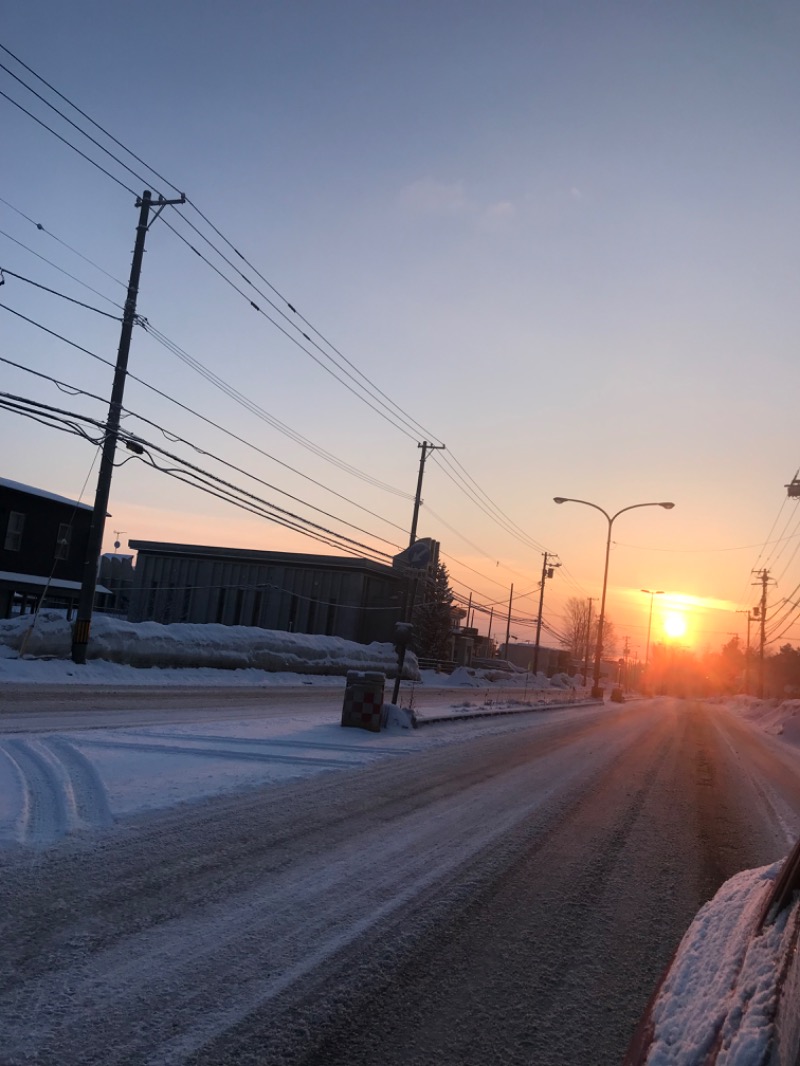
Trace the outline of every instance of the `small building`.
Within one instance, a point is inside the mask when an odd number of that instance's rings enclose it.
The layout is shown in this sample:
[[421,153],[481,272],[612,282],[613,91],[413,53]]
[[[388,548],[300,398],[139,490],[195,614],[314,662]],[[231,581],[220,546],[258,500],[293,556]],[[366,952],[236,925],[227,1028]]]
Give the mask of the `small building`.
[[132,621],[219,623],[302,633],[332,635],[361,643],[393,641],[395,623],[403,618],[406,590],[406,570],[357,557],[290,553],[150,541],[130,540],[127,545],[138,553],[128,617]]
[[[538,672],[550,677],[558,673],[573,674],[574,670],[569,650],[562,648],[550,648],[540,644],[538,656]],[[536,656],[536,646],[534,642],[527,643],[520,642],[507,645],[503,642],[498,649],[498,656],[526,670],[532,670],[534,660]]]
[[[79,598],[92,515],[92,506],[0,477],[0,617],[31,612],[41,605],[66,609],[69,617]],[[97,590],[103,594],[106,590],[101,587]]]
[[98,580],[104,588],[108,590],[108,594],[99,595],[97,599],[97,607],[105,613],[118,615],[127,618],[129,609],[134,578],[133,555],[112,552],[101,555]]

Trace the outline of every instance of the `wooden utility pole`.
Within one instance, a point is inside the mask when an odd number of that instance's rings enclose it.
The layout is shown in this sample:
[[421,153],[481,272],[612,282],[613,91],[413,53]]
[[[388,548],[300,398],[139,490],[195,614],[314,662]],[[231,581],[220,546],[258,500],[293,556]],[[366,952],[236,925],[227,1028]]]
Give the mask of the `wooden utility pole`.
[[591,637],[591,626],[592,602],[597,597],[589,597],[588,602],[586,640],[585,653],[584,676],[584,680],[585,686],[588,679],[589,660]]
[[506,635],[506,657],[508,661],[510,661],[509,654],[510,630],[512,606],[514,586],[512,582],[510,589]]
[[747,630],[746,647],[744,659],[744,666],[743,689],[745,695],[749,695],[749,678],[750,656],[751,645],[750,632],[751,621],[757,620],[757,608],[755,614],[749,609],[736,611],[735,613],[745,613],[747,616]]
[[421,454],[418,477],[417,487],[415,497],[410,535],[409,546],[413,545],[416,540],[419,510],[421,503],[421,496],[424,470],[426,458],[429,451],[445,449],[445,445],[435,445],[424,440],[418,447],[422,450]]
[[766,638],[765,628],[766,624],[767,592],[767,587],[769,580],[769,572],[764,569],[758,572],[759,576],[757,583],[762,585],[760,605],[753,610],[754,615],[760,622],[759,661],[758,686],[758,698],[764,698],[764,658]]
[[538,671],[538,667],[540,646],[540,637],[542,621],[544,588],[546,579],[553,577],[554,568],[560,566],[560,563],[552,563],[548,568],[548,557],[552,558],[551,554],[545,551],[543,554],[543,566],[542,570],[539,601],[534,655],[532,671],[535,677]]
[[153,202],[151,191],[146,190],[136,204],[140,211],[114,376],[104,437],[91,524],[76,619],[72,634],[72,660],[77,664],[85,664],[103,538],[116,448],[118,437],[130,345],[136,317],[136,305],[146,236],[150,222],[149,217],[151,206],[157,208],[154,221],[165,205],[186,203],[185,195],[172,201],[160,197]]

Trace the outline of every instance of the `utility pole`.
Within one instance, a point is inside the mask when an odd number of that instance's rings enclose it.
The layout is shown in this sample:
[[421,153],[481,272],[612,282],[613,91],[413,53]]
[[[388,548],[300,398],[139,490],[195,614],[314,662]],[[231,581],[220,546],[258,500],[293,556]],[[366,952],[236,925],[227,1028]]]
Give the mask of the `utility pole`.
[[624,640],[623,657],[624,664],[623,669],[623,674],[621,680],[621,685],[624,691],[628,688],[628,658],[630,653],[629,640],[627,635]]
[[589,659],[591,636],[591,626],[592,602],[597,597],[589,597],[588,602],[587,622],[585,652],[584,675],[584,682],[588,681]]
[[103,538],[116,448],[118,437],[130,345],[136,317],[136,305],[146,236],[150,223],[149,217],[151,206],[157,207],[153,222],[166,205],[186,203],[185,195],[171,201],[160,197],[154,202],[148,189],[135,204],[140,210],[117,356],[102,452],[78,608],[72,634],[72,660],[77,664],[85,664]]
[[538,671],[538,667],[540,644],[540,637],[542,621],[544,589],[546,579],[553,577],[555,568],[561,566],[561,562],[553,563],[548,567],[548,557],[553,558],[552,554],[545,551],[543,554],[543,564],[541,580],[535,646],[532,673],[536,676]]
[[758,614],[758,608],[755,608],[752,614],[750,609],[744,610],[738,610],[734,613],[745,613],[747,616],[747,636],[744,666],[744,673],[743,686],[745,695],[749,695],[749,677],[750,655],[750,648],[751,644],[750,637],[750,626],[752,621],[757,620]]
[[426,458],[429,451],[445,449],[445,445],[435,445],[426,441],[424,441],[416,446],[422,450],[421,454],[418,477],[410,535],[409,546],[413,545],[416,540],[417,529],[419,510],[421,503],[421,496],[424,470]]
[[510,660],[509,656],[510,644],[510,632],[511,616],[514,586],[512,582],[510,589],[510,593],[508,611],[505,648],[506,646],[506,657],[509,662]]
[[760,621],[759,663],[758,686],[758,696],[763,699],[764,693],[764,655],[766,639],[765,629],[766,623],[767,593],[767,586],[769,582],[769,571],[764,569],[759,572],[759,579],[753,584],[761,584],[762,587],[760,605],[753,609],[754,617]]

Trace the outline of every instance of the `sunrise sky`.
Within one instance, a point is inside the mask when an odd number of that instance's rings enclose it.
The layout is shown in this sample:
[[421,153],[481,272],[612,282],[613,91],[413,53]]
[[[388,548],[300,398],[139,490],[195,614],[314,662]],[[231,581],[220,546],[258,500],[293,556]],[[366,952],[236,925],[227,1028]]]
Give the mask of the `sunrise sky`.
[[[555,495],[591,501],[612,514],[636,502],[674,501],[675,509],[645,508],[622,514],[613,528],[607,615],[644,659],[651,591],[655,589],[652,640],[664,640],[666,619],[681,644],[714,649],[747,629],[746,611],[762,595],[758,571],[768,571],[769,637],[775,647],[800,638],[793,601],[800,598],[800,514],[784,489],[800,466],[797,418],[800,124],[800,8],[789,2],[555,3],[266,1],[138,3],[28,1],[6,7],[0,32],[2,151],[0,155],[0,351],[2,392],[100,419],[108,396],[110,368],[39,328],[43,326],[113,362],[120,324],[33,286],[31,280],[116,315],[124,297],[141,191],[186,192],[192,204],[167,209],[148,234],[138,309],[155,331],[134,332],[124,426],[147,440],[328,529],[390,554],[407,544],[421,440],[447,444],[427,464],[418,534],[438,538],[457,594],[494,608],[494,636],[514,582],[513,636],[531,640],[544,549],[563,562],[545,591],[545,620],[558,632],[567,598],[600,596],[607,528],[604,517],[586,506],[553,504]],[[332,549],[189,486],[126,454],[114,475],[106,546],[132,538],[315,552]],[[97,447],[88,441],[0,408],[3,476],[75,498],[92,499]],[[66,112],[68,107],[11,56],[20,59],[122,143],[91,132],[136,174],[87,141],[16,79],[21,78]],[[25,108],[101,166],[81,157],[7,98]],[[364,374],[374,392],[369,406],[358,394]]]

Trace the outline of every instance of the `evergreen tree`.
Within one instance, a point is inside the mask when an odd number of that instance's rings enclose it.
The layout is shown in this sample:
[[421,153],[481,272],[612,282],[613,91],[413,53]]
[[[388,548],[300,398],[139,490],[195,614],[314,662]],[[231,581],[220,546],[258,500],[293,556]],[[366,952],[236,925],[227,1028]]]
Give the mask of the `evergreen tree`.
[[420,583],[413,615],[415,652],[421,657],[439,660],[448,659],[450,655],[450,637],[453,626],[454,599],[452,590],[449,585],[449,577],[446,567],[440,562]]

